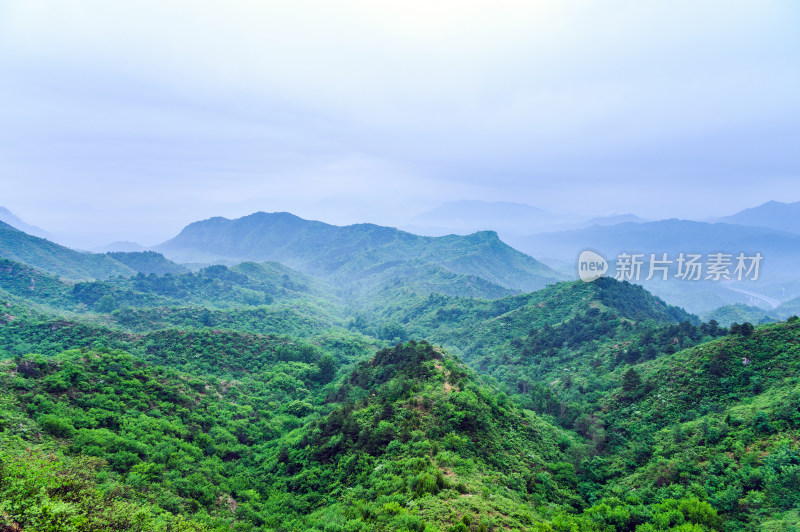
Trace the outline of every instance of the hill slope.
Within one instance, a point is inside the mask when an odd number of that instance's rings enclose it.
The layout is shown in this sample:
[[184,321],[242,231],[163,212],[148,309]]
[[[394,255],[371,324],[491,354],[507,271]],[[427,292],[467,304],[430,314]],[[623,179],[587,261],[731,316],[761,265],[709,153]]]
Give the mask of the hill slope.
[[797,510],[800,506],[800,446],[796,440],[800,425],[800,367],[799,363],[800,325],[796,319],[789,323],[764,325],[755,330],[745,327],[728,336],[642,364],[623,375],[619,388],[599,401],[596,411],[583,420],[588,427],[603,427],[610,438],[603,459],[595,462],[596,482],[622,486],[626,490],[634,490],[646,499],[702,492],[724,518],[729,530],[791,530],[800,525]]
[[371,269],[394,266],[411,261],[423,261],[461,275],[475,275],[502,287],[520,290],[534,290],[559,279],[559,275],[548,267],[506,245],[491,231],[466,236],[424,237],[390,228],[367,224],[340,227],[302,219],[288,213],[256,213],[236,220],[216,218],[190,224],[176,237],[156,247],[168,257],[181,262],[198,262],[277,261],[309,274],[333,279],[339,282],[351,282]]
[[126,276],[136,274],[135,270],[105,255],[79,252],[54,243],[48,240],[30,235],[16,229],[5,223],[0,222],[0,257],[27,264],[43,271],[48,272],[70,279],[78,280],[93,279],[102,279],[119,275]]

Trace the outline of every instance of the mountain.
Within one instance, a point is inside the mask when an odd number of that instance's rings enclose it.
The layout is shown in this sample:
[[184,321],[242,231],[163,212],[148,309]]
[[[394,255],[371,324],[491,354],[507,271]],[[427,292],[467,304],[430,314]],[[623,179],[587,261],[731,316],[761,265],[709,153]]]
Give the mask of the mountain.
[[[291,529],[308,530],[333,523],[357,525],[370,530],[447,530],[469,523],[493,529],[524,529],[543,518],[535,515],[534,505],[548,503],[581,506],[568,472],[564,447],[571,446],[570,436],[533,414],[525,412],[481,382],[480,377],[453,357],[425,342],[410,342],[381,350],[357,365],[327,399],[333,410],[283,440],[264,462],[265,482],[272,490],[263,507],[272,508],[267,527],[279,524]],[[279,504],[290,493],[293,500],[303,501],[303,506]]]
[[793,315],[800,315],[800,297],[798,297],[784,302],[778,307],[774,310],[774,314],[783,318],[787,318]]
[[616,440],[606,448],[606,456],[627,457],[626,464],[608,462],[596,471],[596,483],[617,485],[623,492],[635,492],[646,498],[677,497],[699,488],[725,521],[725,530],[792,530],[800,525],[797,509],[800,504],[800,448],[794,439],[800,426],[799,352],[800,324],[796,318],[785,323],[740,327],[729,335],[629,368],[618,377],[615,390],[605,394],[579,423],[589,431],[602,429]]
[[[353,284],[367,284],[364,306],[342,304],[344,288],[273,262],[210,266],[195,272],[140,275],[71,284],[6,259],[0,266],[0,497],[5,503],[0,525],[15,530],[42,529],[54,507],[68,531],[86,528],[125,530],[669,530],[679,523],[687,530],[791,529],[798,521],[800,450],[793,438],[798,426],[798,320],[755,328],[746,324],[726,330],[666,304],[640,286],[607,278],[557,283],[535,292],[481,300],[424,291],[424,279],[445,283],[453,273],[419,259],[355,272]],[[407,266],[409,277],[389,282]]]
[[[775,306],[776,293],[782,300],[800,296],[796,280],[796,265],[800,259],[800,235],[770,229],[729,224],[670,219],[652,222],[619,224],[608,226],[594,226],[583,229],[540,234],[508,239],[516,248],[539,257],[551,257],[571,263],[573,271],[577,273],[577,257],[583,250],[590,249],[599,252],[612,262],[621,253],[643,253],[647,263],[652,252],[659,258],[665,253],[672,262],[667,282],[658,277],[645,284],[649,290],[671,302],[698,313],[706,312],[723,305],[739,303],[762,304],[770,308]],[[744,280],[740,282],[687,281],[675,279],[678,254],[701,253],[704,262],[709,254],[720,252],[732,254],[732,262],[740,252],[750,256],[760,253],[763,258],[758,281]],[[644,282],[648,272],[646,263],[639,281]],[[730,268],[731,274],[736,264]]]
[[[251,508],[268,495],[268,487],[259,482],[241,484],[246,477],[260,476],[265,444],[276,437],[282,423],[297,426],[324,397],[323,389],[335,372],[337,366],[311,349],[304,351],[282,340],[202,333],[155,338],[147,351],[175,355],[159,366],[118,350],[71,350],[48,357],[33,355],[0,361],[0,465],[0,498],[3,502],[0,529],[9,531],[36,530],[192,531],[251,530],[258,525]],[[174,349],[208,360],[208,367],[219,370],[214,378],[169,368],[169,361],[184,362]],[[236,376],[235,384],[222,378],[228,370]],[[109,482],[116,490],[109,493]]]
[[[500,358],[515,350],[514,344],[516,340],[544,327],[555,327],[587,314],[594,317],[599,308],[618,325],[645,322],[668,326],[685,321],[695,325],[698,321],[697,317],[670,305],[649,293],[640,286],[603,277],[592,283],[578,281],[558,283],[532,293],[506,297],[494,300],[481,300],[433,294],[394,299],[390,304],[375,305],[363,314],[356,314],[349,327],[364,334],[392,341],[401,341],[411,338],[433,340],[475,367],[496,368],[503,365]],[[616,328],[605,326],[605,333]],[[526,399],[520,399],[521,404],[527,405]]]
[[[723,306],[706,313],[701,317],[706,321],[716,320],[722,327],[729,327],[735,323],[740,323],[749,322],[755,324],[759,324],[779,321],[776,316],[779,315],[780,307],[770,314],[761,308],[740,304]],[[792,303],[788,301],[787,305]]]
[[41,272],[27,265],[5,259],[0,258],[0,294],[23,299],[28,303],[34,303],[60,309],[72,309],[76,303],[71,296],[73,287],[71,283],[62,280],[53,275]]
[[[222,348],[230,354],[222,364],[202,366],[235,372],[236,381],[171,368],[175,353],[161,366],[118,350],[71,350],[49,357],[28,354],[0,362],[0,433],[5,441],[0,492],[6,505],[0,523],[12,530],[44,529],[55,507],[63,530],[82,530],[89,521],[95,529],[205,531],[267,529],[304,530],[600,530],[628,529],[669,530],[668,525],[680,522],[685,530],[723,530],[718,511],[676,480],[670,482],[668,495],[656,496],[646,489],[620,499],[620,479],[603,494],[595,481],[607,474],[613,463],[630,468],[632,460],[592,453],[579,433],[567,431],[516,405],[456,359],[426,342],[411,342],[380,350],[331,383],[336,370],[329,357],[269,343],[236,363],[237,346],[207,333],[201,342],[190,340],[193,333],[160,344],[178,343],[187,355],[213,360],[205,351]],[[773,470],[792,465],[792,457],[773,453],[780,462],[764,467],[767,500],[763,506],[771,510],[774,498],[791,492],[791,478],[773,481]],[[585,500],[586,493],[603,495],[591,504]],[[117,491],[103,494],[109,481]]]
[[791,233],[800,234],[800,202],[786,203],[775,201],[770,201],[756,207],[749,208],[732,215],[721,218],[717,221],[725,223],[768,228]]
[[462,200],[451,202],[446,202],[431,210],[412,217],[407,227],[411,231],[429,235],[467,234],[478,231],[493,230],[503,234],[528,234],[579,220],[577,216],[552,213],[544,209],[525,204],[508,202],[489,202],[478,200]]
[[3,222],[0,222],[0,257],[27,264],[41,270],[72,280],[102,279],[120,275],[125,276],[137,274],[135,270],[105,255],[79,252],[54,243],[48,240],[27,234]]
[[187,268],[168,260],[162,254],[152,251],[116,251],[106,253],[106,255],[142,274],[155,274],[162,275],[167,273],[176,274],[188,272]]
[[765,228],[747,227],[725,223],[711,223],[674,219],[641,223],[624,223],[607,226],[597,225],[583,229],[539,234],[514,239],[512,243],[527,253],[547,254],[564,259],[575,259],[583,249],[594,248],[611,259],[621,252],[663,253],[711,253],[717,251],[740,252],[761,252],[766,260],[792,260],[800,251],[800,235]]
[[[229,320],[212,318],[213,308],[258,307],[274,303],[291,302],[295,310],[307,315],[300,320],[323,314],[338,316],[341,311],[338,300],[334,299],[333,288],[321,281],[304,275],[276,263],[244,263],[230,268],[220,265],[207,267],[196,272],[149,274],[139,273],[134,276],[82,282],[66,281],[39,271],[27,265],[0,258],[0,293],[58,311],[111,313],[114,322],[119,325],[141,329],[143,322],[168,323],[179,314],[185,319],[194,313],[184,308],[188,305],[204,309],[207,316],[200,324],[229,323],[229,327],[236,328]],[[156,265],[165,259],[154,252],[145,252],[156,256]],[[168,310],[164,307],[185,307],[180,311]],[[252,318],[260,314],[266,319],[267,315],[260,309]],[[147,320],[145,315],[156,314]],[[279,325],[271,322],[266,327]]]
[[28,234],[42,238],[50,238],[50,235],[45,231],[35,226],[26,223],[19,218],[6,208],[0,205],[0,222],[3,222],[15,228]]
[[533,290],[560,279],[560,275],[543,264],[503,243],[494,232],[485,231],[466,236],[424,237],[391,228],[368,224],[361,224],[342,227],[302,219],[289,213],[266,213],[261,212],[237,219],[214,218],[190,224],[179,235],[154,248],[177,262],[222,263],[276,261],[308,274],[328,279],[338,283],[353,283],[369,273],[413,262],[431,264],[456,274],[479,277],[491,283],[513,290]]

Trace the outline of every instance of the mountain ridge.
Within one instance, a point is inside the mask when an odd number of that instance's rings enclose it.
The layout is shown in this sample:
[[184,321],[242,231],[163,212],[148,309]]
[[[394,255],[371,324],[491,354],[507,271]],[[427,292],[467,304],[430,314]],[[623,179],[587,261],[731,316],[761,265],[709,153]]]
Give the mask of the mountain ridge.
[[55,243],[45,239],[28,234],[0,221],[0,257],[26,264],[50,273],[74,280],[100,279],[120,275],[132,275],[137,274],[135,270],[105,255],[80,252]]
[[49,239],[51,238],[50,234],[39,227],[27,223],[20,218],[4,206],[0,206],[0,221],[4,222],[14,228],[37,237]]
[[344,282],[366,269],[393,261],[423,260],[459,274],[476,275],[502,287],[520,290],[532,290],[561,279],[561,275],[533,258],[512,248],[500,240],[495,231],[485,231],[466,236],[424,237],[393,228],[368,223],[345,226],[336,226],[317,221],[306,220],[287,212],[271,213],[259,212],[233,220],[217,217],[189,224],[175,237],[153,248],[178,262],[194,262],[277,261],[305,273]]
[[745,209],[734,214],[720,218],[716,221],[754,227],[763,227],[792,233],[800,235],[800,202],[787,203],[771,200],[758,206]]

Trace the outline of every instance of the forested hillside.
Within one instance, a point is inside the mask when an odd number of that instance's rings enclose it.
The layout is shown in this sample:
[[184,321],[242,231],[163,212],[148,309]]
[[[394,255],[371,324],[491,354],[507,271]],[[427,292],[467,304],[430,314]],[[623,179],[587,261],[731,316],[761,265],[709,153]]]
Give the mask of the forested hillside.
[[102,279],[114,276],[135,274],[136,270],[106,255],[79,252],[54,243],[45,239],[29,235],[12,227],[0,220],[0,258],[6,259],[27,264],[47,272],[69,279],[81,280],[92,279]]
[[266,213],[261,212],[237,219],[214,218],[190,224],[174,238],[155,248],[171,258],[183,262],[207,263],[211,262],[234,263],[245,261],[277,261],[309,274],[330,278],[339,283],[352,283],[384,270],[397,268],[404,269],[409,262],[434,265],[456,274],[479,277],[493,284],[512,290],[534,290],[561,279],[561,275],[543,264],[503,243],[494,232],[486,231],[466,236],[424,237],[387,227],[365,224],[340,227],[303,219],[288,213]]
[[[800,524],[800,477],[798,353],[800,325],[797,319],[766,325],[705,323],[634,285],[609,279],[559,283],[531,293],[511,294],[479,277],[463,276],[423,261],[366,273],[362,282],[344,286],[270,262],[207,266],[191,272],[173,268],[159,254],[128,254],[123,260],[154,271],[91,281],[69,281],[7,259],[0,269],[0,530],[37,530],[365,530],[790,530]],[[490,292],[496,299],[465,297]]]

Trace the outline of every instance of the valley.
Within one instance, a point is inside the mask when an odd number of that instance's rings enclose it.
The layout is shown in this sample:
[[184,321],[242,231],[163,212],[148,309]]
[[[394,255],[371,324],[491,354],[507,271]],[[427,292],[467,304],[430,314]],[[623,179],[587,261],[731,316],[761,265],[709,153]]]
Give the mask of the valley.
[[486,232],[459,237],[421,237],[376,226],[334,227],[282,214],[259,214],[232,222],[214,219],[193,225],[155,251],[84,254],[5,226],[0,265],[0,524],[3,530],[657,530],[790,530],[800,524],[800,454],[796,435],[800,425],[800,320],[771,317],[758,326],[756,307],[723,307],[708,321],[663,301],[640,286],[605,277],[590,283],[572,281]]

